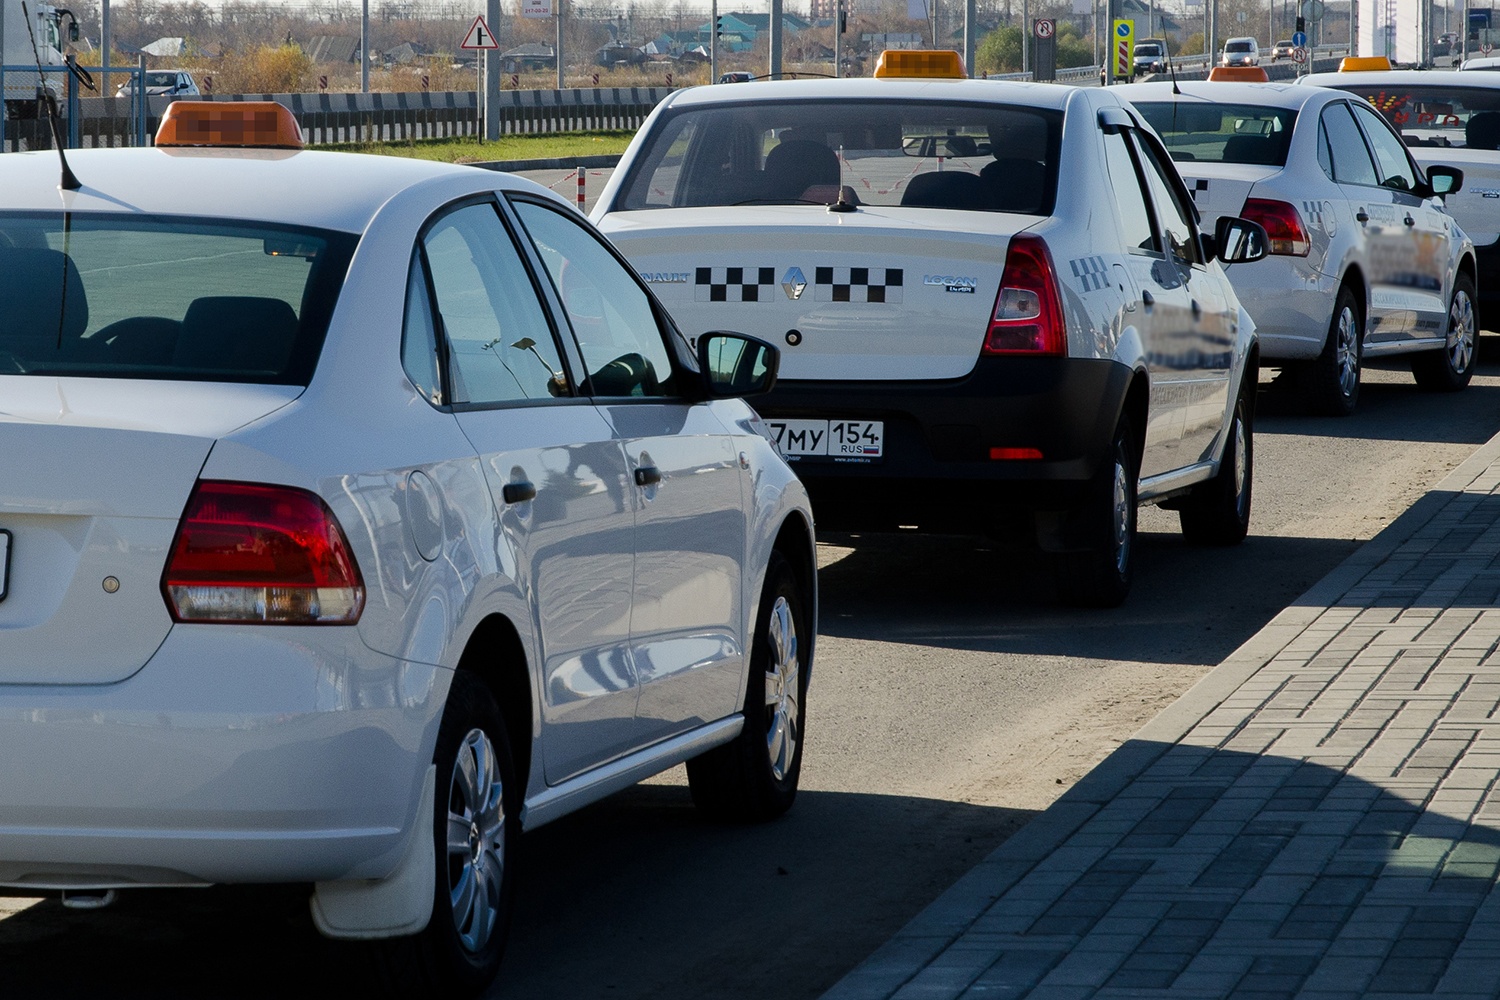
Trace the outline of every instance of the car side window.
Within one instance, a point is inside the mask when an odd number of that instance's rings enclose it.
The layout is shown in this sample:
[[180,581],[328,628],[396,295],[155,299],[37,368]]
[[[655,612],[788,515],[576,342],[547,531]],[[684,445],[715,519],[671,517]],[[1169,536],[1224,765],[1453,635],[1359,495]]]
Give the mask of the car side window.
[[1378,186],[1377,174],[1367,146],[1345,102],[1338,102],[1325,108],[1322,114],[1322,122],[1325,127],[1332,157],[1334,179],[1341,183],[1372,186]]
[[1105,159],[1113,191],[1117,214],[1125,244],[1133,252],[1160,252],[1147,207],[1144,192],[1127,142],[1122,131],[1110,131],[1103,134]]
[[1167,158],[1150,142],[1138,136],[1136,144],[1142,155],[1142,169],[1152,194],[1160,227],[1174,257],[1186,264],[1203,264],[1196,236],[1196,228],[1192,211],[1183,202],[1172,180],[1175,169]]
[[403,368],[418,391],[434,405],[442,405],[445,401],[442,393],[436,333],[426,275],[420,251],[413,253],[409,271],[401,347]]
[[435,301],[434,321],[448,348],[452,403],[490,404],[545,399],[570,394],[552,330],[523,260],[491,202],[469,204],[449,212],[430,224],[421,242]]
[[1325,174],[1330,180],[1334,179],[1334,172],[1332,155],[1325,123],[1320,118],[1317,140],[1317,154],[1319,164]]
[[658,397],[676,395],[671,356],[649,296],[632,275],[595,235],[570,214],[529,201],[516,200],[513,204],[550,275],[582,353],[593,395],[619,397],[637,396]]
[[1380,172],[1380,185],[1402,191],[1414,191],[1417,186],[1417,178],[1404,144],[1381,116],[1366,106],[1355,106],[1355,111],[1375,152]]

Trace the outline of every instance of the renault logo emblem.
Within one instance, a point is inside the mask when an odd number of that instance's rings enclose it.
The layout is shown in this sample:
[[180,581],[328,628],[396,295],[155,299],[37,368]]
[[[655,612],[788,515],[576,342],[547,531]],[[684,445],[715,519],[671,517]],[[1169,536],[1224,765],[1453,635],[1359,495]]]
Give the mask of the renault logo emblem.
[[794,266],[788,269],[782,280],[782,287],[789,299],[796,300],[800,298],[806,287],[805,277],[799,268]]

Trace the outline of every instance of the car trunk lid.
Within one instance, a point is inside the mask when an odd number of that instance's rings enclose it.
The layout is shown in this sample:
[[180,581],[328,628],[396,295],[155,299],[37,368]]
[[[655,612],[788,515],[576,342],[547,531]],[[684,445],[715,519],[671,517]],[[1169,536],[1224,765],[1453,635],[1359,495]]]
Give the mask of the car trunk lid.
[[0,530],[7,533],[8,576],[0,609],[0,684],[78,684],[118,682],[141,668],[165,638],[172,624],[158,585],[182,510],[215,439],[290,402],[303,390],[298,387],[26,376],[0,377],[0,451],[7,474],[0,480]]

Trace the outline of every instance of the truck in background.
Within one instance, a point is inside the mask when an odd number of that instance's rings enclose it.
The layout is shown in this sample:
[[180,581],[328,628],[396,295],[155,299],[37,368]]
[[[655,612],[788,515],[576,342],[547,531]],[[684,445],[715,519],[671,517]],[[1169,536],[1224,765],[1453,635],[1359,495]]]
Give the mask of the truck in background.
[[[37,102],[41,88],[45,87],[59,102],[65,92],[65,82],[61,73],[40,73],[34,68],[38,62],[44,67],[62,68],[64,63],[62,18],[69,18],[68,39],[76,41],[78,33],[77,20],[71,11],[49,4],[28,2],[24,11],[20,0],[0,0],[0,61],[7,69],[3,75],[4,114],[11,119],[37,117]],[[27,24],[26,9],[30,11],[31,25]],[[35,52],[32,47],[33,36],[36,44]]]

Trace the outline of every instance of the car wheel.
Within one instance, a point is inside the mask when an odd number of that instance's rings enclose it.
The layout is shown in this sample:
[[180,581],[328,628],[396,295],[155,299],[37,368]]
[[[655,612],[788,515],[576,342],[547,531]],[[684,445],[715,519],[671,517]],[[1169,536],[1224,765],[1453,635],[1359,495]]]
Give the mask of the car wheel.
[[740,822],[766,820],[783,814],[793,803],[798,787],[803,746],[807,676],[803,638],[808,636],[808,609],[792,567],[781,553],[772,551],[757,615],[745,696],[743,729],[734,740],[686,762],[690,791],[696,807],[711,818]]
[[1338,291],[1327,339],[1322,353],[1305,372],[1307,377],[1304,392],[1308,405],[1316,412],[1332,416],[1346,416],[1353,413],[1357,403],[1360,385],[1363,329],[1359,307],[1352,292],[1345,286]]
[[1132,578],[1137,516],[1137,460],[1129,421],[1122,419],[1116,430],[1110,453],[1111,458],[1092,487],[1093,495],[1084,514],[1095,542],[1084,551],[1063,553],[1059,560],[1058,592],[1063,601],[1077,606],[1114,607],[1122,603],[1128,594]]
[[1472,378],[1478,327],[1474,304],[1475,293],[1472,278],[1461,272],[1455,279],[1453,295],[1450,304],[1446,342],[1441,350],[1420,353],[1412,356],[1411,365],[1416,382],[1421,389],[1429,391],[1450,392],[1460,390],[1467,386]]
[[503,953],[512,910],[519,829],[519,790],[504,722],[490,691],[474,674],[461,671],[454,675],[439,731],[434,757],[437,775],[433,829],[436,871],[433,910],[427,927],[415,936],[388,942],[387,962],[397,994],[415,996],[473,996],[485,989],[494,979]]
[[1253,484],[1253,413],[1248,394],[1255,389],[1247,385],[1236,402],[1219,471],[1213,479],[1193,488],[1178,510],[1183,537],[1191,544],[1221,546],[1237,544],[1248,534]]

